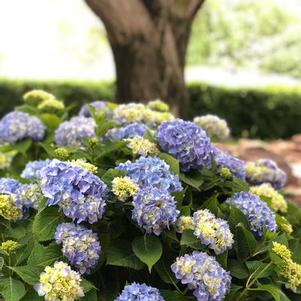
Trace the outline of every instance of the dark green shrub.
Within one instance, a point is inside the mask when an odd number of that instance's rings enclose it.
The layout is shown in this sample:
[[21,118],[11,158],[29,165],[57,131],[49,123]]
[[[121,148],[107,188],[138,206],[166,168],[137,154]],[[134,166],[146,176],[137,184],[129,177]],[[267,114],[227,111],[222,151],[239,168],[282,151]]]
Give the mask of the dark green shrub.
[[[218,87],[199,82],[188,84],[190,99],[190,105],[186,118],[190,119],[195,116],[210,113],[216,114],[226,119],[231,127],[233,137],[239,137],[244,136],[268,139],[277,138],[286,138],[301,131],[301,87],[288,87],[284,86],[278,87],[254,88],[240,88]],[[49,92],[55,94],[67,104],[73,106],[73,111],[77,110],[83,103],[99,99],[103,99],[110,100],[114,99],[115,87],[113,82],[70,82],[52,81],[48,82],[38,81],[22,81],[0,80],[0,117],[12,110],[17,105],[22,104],[22,94],[32,89],[44,89]]]

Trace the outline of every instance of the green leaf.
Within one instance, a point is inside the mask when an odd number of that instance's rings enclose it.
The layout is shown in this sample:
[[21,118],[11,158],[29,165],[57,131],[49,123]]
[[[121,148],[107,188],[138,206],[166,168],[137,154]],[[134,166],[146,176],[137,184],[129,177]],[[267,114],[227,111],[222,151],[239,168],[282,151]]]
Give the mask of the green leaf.
[[22,301],[44,301],[44,298],[39,296],[37,292],[33,289],[35,288],[29,288],[25,295],[21,300]]
[[194,249],[199,249],[200,247],[200,242],[198,238],[194,235],[192,230],[184,230],[182,234],[180,243],[181,245],[185,245],[190,247]]
[[126,173],[124,171],[120,171],[112,168],[110,170],[109,168],[101,178],[104,183],[108,185],[111,185],[112,180],[116,177],[123,177]]
[[257,242],[253,234],[244,227],[243,224],[238,224],[236,228],[237,251],[238,257],[244,259],[252,255],[254,252],[256,248]]
[[244,279],[249,277],[249,272],[245,265],[240,261],[239,260],[231,259],[233,260],[229,260],[228,267],[229,271],[230,269],[231,276],[232,276],[238,279]]
[[179,161],[177,159],[170,155],[166,153],[161,153],[160,152],[159,157],[167,163],[170,167],[171,171],[177,175],[181,174],[180,173]]
[[57,207],[52,206],[44,209],[36,215],[34,220],[33,223],[32,230],[35,237],[40,241],[46,241],[54,239],[54,235],[57,225],[63,222],[63,218],[61,214],[59,212]]
[[44,267],[48,265],[52,265],[55,261],[62,257],[61,251],[59,246],[55,244],[50,244],[50,245],[46,247],[36,242],[29,257],[27,261],[28,266],[29,265],[34,266]]
[[97,291],[96,290],[92,290],[88,292],[86,292],[84,297],[80,298],[80,301],[98,301],[97,295]]
[[260,261],[256,260],[254,261],[248,261],[245,263],[250,273],[254,273],[252,279],[256,279],[265,278],[271,275],[271,274],[274,270],[275,266],[268,263],[264,263]]
[[203,183],[204,182],[202,178],[201,179],[201,174],[195,174],[189,175],[191,174],[185,174],[181,173],[180,176],[181,181],[194,188],[198,190],[199,192],[200,188],[200,187]]
[[165,301],[186,301],[191,299],[177,291],[161,290],[160,289],[160,294],[161,294]]
[[96,290],[96,288],[92,283],[85,279],[82,279],[81,284],[82,289],[83,287],[84,293],[86,293],[92,290]]
[[3,297],[5,301],[19,301],[25,294],[26,293],[25,288],[22,282],[11,277],[7,277],[9,278],[4,278],[0,280],[0,293]]
[[173,273],[171,273],[170,264],[166,263],[167,262],[163,259],[161,259],[154,267],[156,271],[160,277],[164,282],[169,284],[173,284],[177,282],[177,279],[175,278]]
[[28,139],[27,139],[25,140],[24,140],[15,144],[13,147],[13,149],[24,155],[26,155],[26,153],[32,144],[32,140]]
[[271,295],[272,295],[275,301],[290,301],[290,299],[283,293],[281,289],[280,289],[276,286],[275,286],[268,284],[263,284],[265,285],[260,285],[256,288],[248,289],[251,291],[263,291],[267,292]]
[[8,267],[12,270],[25,282],[31,285],[33,285],[37,283],[40,275],[43,270],[43,268],[42,267],[26,265],[27,266],[12,267]]
[[4,265],[4,258],[2,257],[0,257],[0,271],[1,271]]
[[162,245],[160,241],[157,237],[147,235],[143,235],[145,236],[138,237],[134,239],[132,243],[132,247],[133,251],[135,254],[141,261],[147,265],[150,273],[154,264],[161,258],[162,252]]
[[45,114],[41,114],[40,117],[42,120],[50,130],[55,130],[59,125],[61,121],[59,117],[57,115],[49,113],[43,113]]
[[142,269],[144,265],[143,264],[135,255],[132,250],[131,245],[128,241],[124,240],[119,240],[117,241],[112,241],[105,251],[106,251],[107,259],[107,264],[110,265],[125,267],[131,268],[137,270],[138,270]]
[[232,232],[234,232],[235,229],[238,224],[241,223],[248,229],[248,222],[245,215],[242,212],[242,211],[233,206],[229,206],[230,214],[228,218],[228,222],[230,226]]

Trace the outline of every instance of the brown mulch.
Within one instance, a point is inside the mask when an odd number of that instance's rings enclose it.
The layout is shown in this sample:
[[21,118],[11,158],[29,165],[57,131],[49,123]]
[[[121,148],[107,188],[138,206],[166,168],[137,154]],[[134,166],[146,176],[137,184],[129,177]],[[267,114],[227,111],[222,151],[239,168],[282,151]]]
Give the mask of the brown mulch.
[[[260,140],[240,139],[237,144],[219,144],[220,147],[228,151],[232,154],[244,160],[254,160],[262,158],[269,158],[274,160],[288,175],[288,180],[284,190],[290,198],[301,206],[301,134],[293,136],[290,140],[277,140],[269,142],[264,142]],[[291,167],[294,166],[294,169]]]

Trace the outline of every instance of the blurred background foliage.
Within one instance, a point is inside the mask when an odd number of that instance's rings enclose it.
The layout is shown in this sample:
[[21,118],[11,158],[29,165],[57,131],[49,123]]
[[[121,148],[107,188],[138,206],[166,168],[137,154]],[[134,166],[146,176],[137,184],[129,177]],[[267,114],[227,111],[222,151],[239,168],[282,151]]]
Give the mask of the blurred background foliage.
[[259,69],[265,72],[280,73],[297,77],[301,77],[301,62],[299,58],[301,50],[301,40],[300,36],[301,28],[301,1],[290,1],[267,0],[263,1],[255,0],[228,0],[224,1],[216,0],[207,0],[203,8],[199,13],[193,27],[192,35],[188,51],[187,61],[188,65],[197,65],[208,64],[234,68],[240,68]]
[[[229,121],[234,137],[285,138],[299,132],[301,128],[301,35],[301,0],[207,0],[194,22],[187,55],[186,78],[190,99],[190,104],[186,118],[206,113],[213,113],[225,118]],[[82,0],[28,0],[23,3],[18,0],[0,3],[5,9],[0,10],[0,34],[2,42],[0,48],[0,116],[11,110],[15,105],[21,102],[22,93],[33,88],[43,88],[63,99],[76,110],[82,103],[98,99],[113,99],[115,90],[114,80],[115,76],[114,65],[111,52],[104,29],[97,18],[91,13]],[[11,17],[12,13],[30,34],[25,36],[20,34],[19,28]],[[37,11],[48,11],[37,15]],[[17,4],[20,10],[14,10]],[[277,82],[273,82],[276,73]],[[57,10],[58,5],[62,10]]]

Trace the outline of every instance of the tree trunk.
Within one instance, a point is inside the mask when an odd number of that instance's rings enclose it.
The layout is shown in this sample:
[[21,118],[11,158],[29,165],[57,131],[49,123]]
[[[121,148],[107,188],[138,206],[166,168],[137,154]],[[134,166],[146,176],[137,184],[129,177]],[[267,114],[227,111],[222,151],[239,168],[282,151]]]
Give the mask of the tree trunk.
[[199,0],[116,0],[85,0],[91,9],[101,18],[106,28],[109,41],[111,45],[115,61],[117,80],[117,100],[121,102],[139,101],[144,102],[158,98],[171,104],[173,113],[183,115],[188,104],[188,97],[184,79],[185,56],[193,18],[203,1]]

